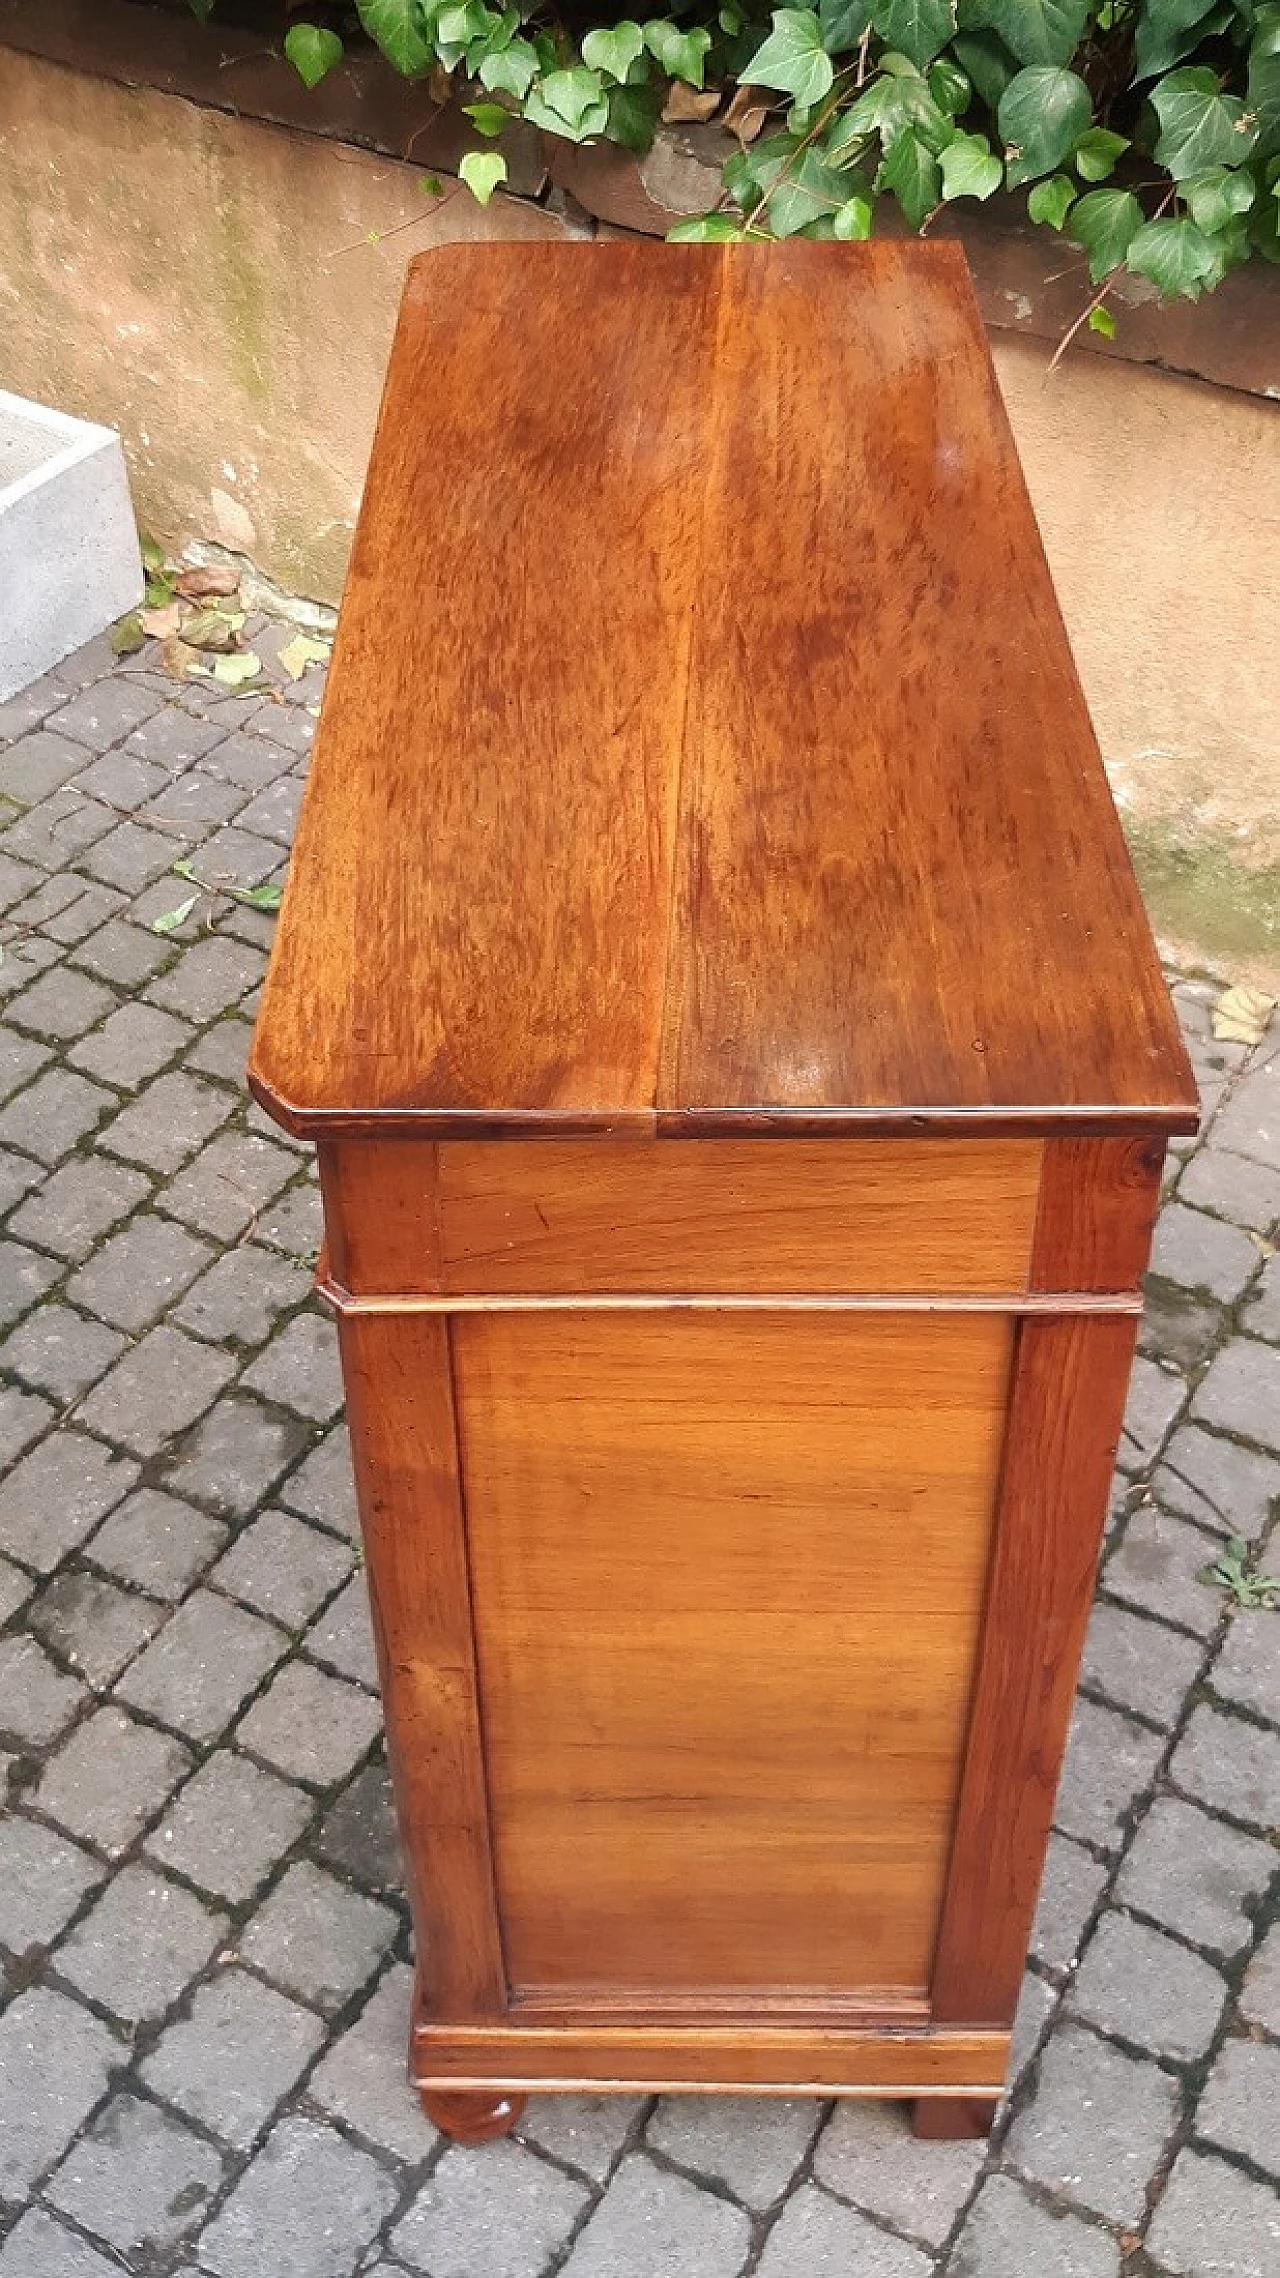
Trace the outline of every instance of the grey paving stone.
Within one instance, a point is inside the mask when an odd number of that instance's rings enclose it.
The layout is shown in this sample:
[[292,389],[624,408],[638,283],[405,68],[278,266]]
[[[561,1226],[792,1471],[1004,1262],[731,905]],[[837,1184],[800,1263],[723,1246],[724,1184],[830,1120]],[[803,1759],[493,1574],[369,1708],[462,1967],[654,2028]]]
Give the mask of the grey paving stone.
[[817,2131],[823,2108],[811,2099],[753,2099],[699,2096],[661,2098],[646,2130],[646,2142],[680,2166],[718,2181],[749,2207],[760,2211],[772,2205],[786,2190]]
[[[634,2154],[624,2160],[575,2243],[565,2267],[566,2278],[619,2278],[622,2272],[662,2273],[662,2278],[736,2278],[746,2258],[751,2234],[744,2211],[702,2190],[684,2178],[657,2167],[643,2156]],[[464,2278],[446,2266],[431,2278]],[[399,2227],[391,2238],[397,2252],[403,2252]]]
[[0,907],[7,909],[20,902],[34,889],[38,890],[41,882],[41,873],[9,856],[6,852],[0,851]]
[[367,1583],[361,1571],[353,1576],[330,1607],[320,1617],[307,1634],[305,1648],[308,1656],[369,1688],[376,1689],[379,1681],[372,1630]]
[[160,2016],[204,1967],[226,1934],[227,1917],[212,1912],[181,1886],[143,1863],[124,1866],[60,1949],[59,1970],[72,1984],[129,2024]]
[[1155,2064],[1133,2060],[1091,2033],[1067,2024],[1052,2036],[1042,2057],[1035,2097],[1017,2116],[1006,2142],[1008,2157],[1026,2174],[1085,2208],[1132,2229],[1146,2212],[1146,2182],[1163,2157],[1182,2112],[1177,2083]]
[[[1257,1612],[1234,1612],[1208,1678],[1215,1692],[1224,1699],[1280,1727],[1280,1621]],[[1276,1545],[1276,1558],[1267,1561],[1270,1570],[1280,1563],[1280,1545]]]
[[194,1579],[212,1563],[227,1539],[227,1529],[214,1519],[171,1496],[146,1487],[121,1504],[89,1544],[88,1555],[105,1570],[168,1602],[180,1598]]
[[1196,1676],[1203,1654],[1202,1643],[1121,1607],[1099,1602],[1093,1610],[1086,1639],[1081,1673],[1082,1681],[1113,1704],[1166,1728],[1171,1728],[1181,1713],[1186,1693]]
[[396,2204],[397,2186],[370,2156],[354,2149],[333,2129],[297,2116],[280,2122],[200,2241],[200,2261],[219,2278],[290,2278],[348,2278],[362,2252]]
[[1240,2013],[1246,2022],[1261,2026],[1275,2038],[1280,2040],[1280,1924],[1273,1924],[1248,1966],[1239,1996]]
[[73,778],[85,766],[85,750],[82,744],[71,741],[58,730],[37,728],[0,754],[0,796],[8,797],[24,807],[34,806]]
[[7,1027],[0,1030],[0,1097],[7,1099],[39,1069],[50,1059],[50,1050],[34,1038],[19,1034]]
[[168,780],[164,770],[134,754],[118,749],[103,755],[89,765],[76,779],[79,789],[115,807],[130,812],[142,807],[162,790]]
[[41,1189],[27,1198],[12,1215],[9,1227],[17,1235],[74,1262],[83,1259],[109,1229],[147,1198],[151,1187],[143,1174],[124,1165],[97,1158],[71,1161],[54,1171]]
[[290,775],[281,777],[258,793],[241,811],[238,818],[238,828],[274,840],[282,846],[289,847],[295,834],[303,789],[302,781]]
[[378,1700],[362,1690],[300,1662],[289,1663],[274,1680],[266,1695],[251,1707],[236,1733],[239,1743],[288,1776],[325,1788],[349,1775],[380,1729],[381,1717]]
[[259,1506],[306,1443],[306,1430],[297,1420],[267,1413],[256,1401],[235,1395],[218,1402],[181,1447],[174,1451],[166,1470],[166,1484],[177,1492],[226,1518],[243,1517]]
[[38,681],[0,705],[0,743],[7,743],[27,734],[67,699],[67,688],[45,675]]
[[71,1050],[69,1060],[89,1074],[125,1089],[134,1089],[154,1075],[183,1048],[189,1039],[189,1029],[167,1012],[143,1002],[127,1003]]
[[5,852],[48,872],[57,872],[73,861],[83,863],[96,841],[112,829],[116,819],[110,809],[85,797],[73,784],[64,785],[30,807],[5,835]]
[[297,757],[309,752],[314,739],[316,722],[291,701],[293,691],[286,691],[284,705],[265,705],[249,723],[249,733],[271,741]]
[[319,1187],[310,1175],[304,1182],[292,1186],[267,1207],[259,1221],[258,1236],[261,1241],[314,1269],[323,1238],[323,1214]]
[[1154,1504],[1145,1504],[1131,1514],[1117,1548],[1106,1558],[1101,1579],[1105,1592],[1161,1619],[1177,1624],[1204,1638],[1215,1628],[1221,1612],[1221,1597],[1201,1580],[1205,1564],[1216,1556],[1219,1547],[1197,1528],[1167,1514]]
[[[1159,1360],[1187,1375],[1194,1374],[1207,1361],[1222,1331],[1223,1310],[1214,1299],[1164,1280],[1149,1278],[1145,1286],[1144,1314],[1139,1325],[1138,1350],[1143,1357]],[[1124,1469],[1134,1474],[1143,1468],[1130,1450],[1125,1456]]]
[[37,1307],[0,1348],[0,1365],[62,1405],[77,1397],[102,1376],[122,1350],[124,1340],[118,1334],[59,1302]]
[[1014,2094],[1023,2075],[1036,2055],[1058,1998],[1057,1989],[1029,1967],[1024,1974],[1012,2031],[1010,2053],[1002,2102],[1007,2104]]
[[246,804],[248,794],[243,788],[216,778],[199,768],[193,768],[190,772],[171,778],[162,792],[152,800],[144,812],[143,819],[155,823],[170,822],[191,841],[198,841],[211,831],[230,821]]
[[54,1411],[48,1402],[40,1396],[11,1386],[2,1386],[0,1390],[0,1470],[13,1464],[46,1433],[54,1418]]
[[[261,981],[266,965],[261,953],[224,934],[203,938],[186,951],[179,963],[152,985],[149,999],[202,1026],[235,1005]],[[1258,1254],[1250,1247],[1255,1265]]]
[[117,1103],[113,1094],[70,1069],[58,1067],[45,1072],[0,1111],[0,1143],[17,1148],[51,1166],[84,1139]]
[[[248,888],[261,883],[271,876],[282,860],[279,844],[231,824],[218,831],[201,849],[200,876],[215,885]],[[212,766],[223,772],[225,745],[213,756]]]
[[0,1943],[19,1956],[32,1946],[49,1945],[65,1926],[87,1893],[101,1881],[104,1870],[88,1853],[37,1822],[12,1813],[0,1817]]
[[31,1577],[7,1560],[0,1558],[0,1624],[5,1623],[32,1594],[35,1586]]
[[307,1860],[295,1863],[241,1933],[240,1950],[245,1960],[284,1988],[327,2013],[335,2012],[374,1975],[399,1926],[397,1914],[377,1900],[348,1888]]
[[41,2209],[32,2206],[20,2219],[0,2250],[0,2278],[116,2278],[118,2264],[107,2262],[96,2250]]
[[1261,1532],[1280,1493],[1280,1462],[1274,1457],[1258,1453],[1194,1426],[1183,1426],[1174,1435],[1152,1483],[1157,1503],[1219,1533],[1251,1540]]
[[1221,2159],[1187,2148],[1179,2154],[1148,2233],[1147,2247],[1162,2268],[1185,2278],[1273,2278],[1280,2265],[1280,2205],[1273,2190],[1243,2175]]
[[1280,2108],[1280,2048],[1248,2039],[1228,2040],[1217,2057],[1197,2109],[1195,2123],[1196,2133],[1216,2146],[1245,2158],[1280,2180],[1280,2131],[1276,2123]]
[[647,2101],[640,2096],[563,2094],[532,2097],[517,2130],[521,2139],[542,2149],[562,2163],[574,2168],[602,2184],[617,2162]]
[[85,1687],[59,1670],[33,1637],[18,1634],[0,1641],[0,1731],[12,1745],[46,1748],[65,1730],[86,1698]]
[[165,1617],[165,1608],[152,1600],[118,1588],[111,1581],[81,1568],[66,1568],[52,1580],[28,1615],[31,1628],[96,1689],[106,1688],[140,1649]]
[[430,2278],[471,2278],[482,2270],[487,2278],[538,2278],[549,2260],[566,2242],[589,2197],[585,2187],[513,2141],[486,2146],[495,2156],[487,2161],[479,2149],[450,2148],[445,2154],[392,2234],[393,2250],[413,2269],[430,2273]]
[[104,633],[74,652],[53,668],[49,677],[70,693],[110,674],[116,663],[111,647],[109,634]]
[[178,1609],[161,1632],[126,1672],[116,1688],[118,1697],[196,1743],[209,1743],[221,1733],[287,1650],[287,1637],[274,1625],[265,1622],[206,1588],[199,1588]]
[[304,1266],[247,1242],[221,1255],[174,1309],[174,1320],[193,1333],[217,1342],[233,1339],[244,1346],[256,1346],[271,1334],[281,1314],[306,1300],[311,1278]]
[[1258,1285],[1251,1293],[1242,1315],[1242,1325],[1248,1335],[1274,1343],[1280,1341],[1280,1275],[1277,1271],[1277,1259],[1273,1256],[1266,1265]]
[[239,1969],[230,1967],[196,1989],[189,2015],[170,2023],[141,2067],[142,2077],[152,2090],[239,2149],[246,2149],[313,2059],[325,2030],[315,2015]]
[[331,1322],[314,1313],[304,1313],[288,1323],[245,1372],[244,1383],[271,1400],[319,1423],[330,1421],[342,1406],[342,1384],[335,1331]]
[[11,914],[15,924],[22,927],[38,927],[49,939],[68,946],[77,943],[91,933],[120,907],[122,898],[114,890],[87,881],[71,872],[59,876],[45,877]]
[[30,933],[5,946],[5,959],[0,965],[0,1000],[12,999],[40,974],[58,963],[62,955],[58,945],[38,934]]
[[1280,1218],[1280,1171],[1229,1152],[1215,1145],[1201,1148],[1187,1166],[1179,1183],[1179,1199],[1202,1209],[1212,1211],[1240,1226],[1265,1234]]
[[1166,1743],[1164,1736],[1121,1714],[1081,1698],[1075,1707],[1054,1820],[1062,1832],[1114,1853],[1121,1845],[1124,1823],[1139,1796],[1153,1780]]
[[1171,1777],[1184,1791],[1213,1810],[1223,1812],[1267,1833],[1280,1821],[1280,1734],[1264,1731],[1240,1719],[1224,1715],[1203,1704],[1195,1709],[1170,1764]]
[[1270,1846],[1227,1825],[1224,1821],[1170,1796],[1155,1799],[1122,1866],[1116,1889],[1118,1901],[1148,1915],[1188,1939],[1230,1959],[1247,1944],[1252,1933],[1248,1908],[1263,1894],[1280,1863]]
[[1195,1396],[1192,1412],[1193,1418],[1268,1448],[1273,1453],[1280,1452],[1280,1349],[1252,1338],[1237,1338],[1220,1350]]
[[163,1191],[160,1200],[167,1211],[218,1240],[231,1243],[252,1227],[260,1212],[295,1172],[294,1158],[281,1147],[245,1133],[232,1132],[219,1135]]
[[226,729],[213,722],[194,717],[184,708],[174,704],[159,711],[129,735],[123,748],[128,752],[153,762],[172,774],[183,772],[224,737]]
[[245,1095],[245,1073],[252,1040],[252,1028],[246,1020],[227,1018],[218,1022],[199,1038],[187,1056],[188,1064],[192,1067],[235,1086],[241,1095]]
[[166,1176],[175,1171],[224,1123],[232,1107],[225,1094],[180,1069],[156,1078],[100,1135],[99,1145]]
[[49,2201],[123,2253],[152,2251],[172,2245],[199,2222],[223,2178],[223,2162],[212,2147],[170,2114],[132,2094],[118,2094],[73,2147],[46,2189]]
[[1085,1927],[1098,1902],[1109,1871],[1079,1845],[1055,1831],[1050,1838],[1040,1896],[1030,1943],[1030,1953],[1044,1966],[1061,1975],[1070,1969],[1075,1962]]
[[119,1328],[134,1333],[148,1326],[170,1305],[210,1259],[210,1248],[186,1230],[152,1213],[143,1213],[106,1243],[68,1282],[68,1296]]
[[[399,1892],[403,1880],[390,1780],[385,1765],[374,1761],[361,1771],[324,1815],[316,1847],[319,1855],[348,1878],[380,1892]],[[550,2107],[560,2112],[564,2099],[551,2098]],[[618,2100],[609,2097],[603,2101],[612,2109]]]
[[138,1464],[115,1454],[82,1433],[66,1429],[40,1443],[0,1485],[0,1546],[40,1573],[50,1573],[70,1550],[79,1545],[132,1488],[138,1476]]
[[82,867],[104,883],[133,895],[171,871],[177,843],[172,835],[149,828],[145,822],[132,820],[122,821],[81,857]]
[[359,1533],[349,1438],[344,1425],[332,1431],[281,1486],[278,1499],[288,1507],[353,1540]]
[[60,1263],[38,1254],[15,1242],[6,1240],[0,1243],[0,1325],[11,1323],[29,1310],[59,1277],[64,1269]]
[[259,741],[246,727],[228,736],[206,760],[205,771],[235,783],[248,792],[255,792],[274,781],[289,764],[282,750],[269,739]]
[[234,1373],[234,1363],[223,1352],[190,1339],[174,1328],[163,1325],[152,1330],[89,1395],[80,1412],[85,1425],[105,1431],[139,1455],[150,1456],[188,1427],[212,1403]]
[[[5,1213],[44,1176],[44,1167],[11,1150],[0,1148],[0,1214]],[[0,1256],[17,1245],[0,1244]]]
[[850,2278],[855,2271],[858,2278],[925,2278],[935,2267],[932,2259],[810,2185],[805,2185],[788,2201],[770,2233],[757,2268],[761,2278]]
[[[351,1570],[352,1556],[348,1547],[284,1511],[270,1509],[239,1534],[211,1577],[218,1587],[294,1630],[304,1624]],[[316,1657],[332,1661],[332,1655],[321,1652]]]
[[1187,1206],[1180,1200],[1168,1204],[1160,1213],[1151,1256],[1151,1272],[1189,1289],[1205,1291],[1220,1303],[1228,1303],[1237,1298],[1259,1266],[1259,1252],[1245,1231]]
[[148,1840],[148,1853],[212,1894],[238,1904],[250,1898],[282,1855],[298,1840],[311,1815],[313,1803],[302,1791],[227,1750],[218,1750],[181,1790],[163,1821]]
[[1153,1461],[1187,1398],[1188,1389],[1185,1379],[1150,1360],[1139,1357],[1134,1363],[1126,1408],[1122,1460],[1128,1450],[1128,1468],[1145,1468]]
[[[133,989],[142,985],[172,954],[172,941],[149,935],[125,920],[112,917],[73,951],[73,962],[121,989]],[[95,887],[92,891],[105,897],[110,889]]]
[[[413,2165],[425,2158],[438,2139],[407,2079],[406,2052],[414,1973],[405,1965],[393,1966],[356,2020],[329,2050],[308,2084],[308,2094],[333,2116],[376,2145]],[[543,2106],[572,2100],[543,2098]],[[634,2110],[634,2100],[616,2100]]]
[[1280,1157],[1280,1061],[1273,1055],[1239,1081],[1232,1097],[1217,1118],[1214,1129],[1214,1147],[1240,1154],[1273,1169]]
[[1209,1964],[1170,1939],[1118,1912],[1105,1914],[1089,1944],[1067,1997],[1068,2007],[1094,2025],[1140,2047],[1175,2060],[1190,2061],[1203,2055],[1217,2028],[1226,1996],[1225,1982]]
[[120,741],[158,710],[161,700],[146,684],[117,675],[110,675],[91,684],[62,707],[58,716],[58,734],[73,737],[92,752],[103,752]]
[[124,2060],[125,2052],[107,2027],[76,2002],[52,1990],[37,1986],[18,1995],[0,2019],[0,2195],[17,2199],[63,2152],[107,2087],[112,2070]]
[[188,1750],[177,1740],[143,1726],[108,1704],[79,1726],[46,1765],[34,1797],[39,1808],[71,1833],[117,1857],[163,1805],[192,1762]]
[[[33,1038],[68,1042],[79,1037],[117,1005],[115,993],[87,975],[61,965],[55,971],[44,974],[10,1002],[6,1018],[18,1028],[29,1032]],[[37,1056],[36,1066],[46,1055]]]
[[819,2141],[812,2166],[817,2179],[835,2193],[929,2244],[939,2244],[947,2236],[987,2157],[986,2142],[922,2142],[911,2136],[904,2107],[852,2099],[839,2102]]
[[1039,2204],[1011,2177],[996,2174],[984,2182],[947,2265],[947,2278],[1032,2278],[1105,2278],[1120,2278],[1120,2246],[1107,2233],[1075,2215]]

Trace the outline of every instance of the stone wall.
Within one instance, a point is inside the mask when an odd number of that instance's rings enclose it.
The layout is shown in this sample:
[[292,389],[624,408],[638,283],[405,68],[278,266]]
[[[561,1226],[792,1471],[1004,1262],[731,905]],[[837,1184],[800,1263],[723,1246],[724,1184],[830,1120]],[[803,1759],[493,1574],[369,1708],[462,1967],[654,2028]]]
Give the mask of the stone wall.
[[[558,164],[559,185],[523,153],[524,197],[497,197],[483,213],[451,177],[331,137],[258,121],[4,48],[0,82],[0,385],[120,428],[142,519],[164,539],[212,538],[249,555],[285,586],[327,600],[339,594],[405,261],[430,244],[463,238],[583,236],[610,230],[578,201],[613,211],[590,171]],[[1095,720],[1158,922],[1171,937],[1242,970],[1273,971],[1280,960],[1280,829],[1275,742],[1280,676],[1272,619],[1280,572],[1275,404],[1248,390],[1274,339],[1235,300],[1226,311],[1134,312],[1139,352],[1190,368],[1214,340],[1236,385],[1213,385],[1098,354],[1071,355],[1050,378],[1045,302],[1020,290],[1012,239],[971,249],[1000,377]],[[654,176],[667,196],[702,204],[715,176],[697,146],[668,146]],[[1280,299],[1268,278],[1246,287],[1273,321]]]

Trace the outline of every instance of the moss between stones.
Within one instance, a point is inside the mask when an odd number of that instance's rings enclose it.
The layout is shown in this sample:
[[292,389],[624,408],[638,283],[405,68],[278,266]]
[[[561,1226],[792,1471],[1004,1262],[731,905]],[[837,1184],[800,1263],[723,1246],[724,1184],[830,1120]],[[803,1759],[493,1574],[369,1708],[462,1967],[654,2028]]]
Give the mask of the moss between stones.
[[1251,869],[1241,860],[1240,840],[1224,832],[1199,832],[1192,836],[1170,817],[1139,818],[1123,816],[1125,833],[1156,933],[1198,945],[1213,960],[1274,959],[1280,955],[1280,863]]

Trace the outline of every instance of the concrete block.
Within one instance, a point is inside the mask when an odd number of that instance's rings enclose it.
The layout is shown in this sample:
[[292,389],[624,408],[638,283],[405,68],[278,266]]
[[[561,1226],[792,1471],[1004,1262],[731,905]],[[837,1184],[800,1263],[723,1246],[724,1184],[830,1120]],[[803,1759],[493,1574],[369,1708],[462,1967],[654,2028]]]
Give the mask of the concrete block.
[[0,625],[0,702],[14,696],[138,603],[144,591],[139,550],[120,439],[115,433],[0,390],[0,586],[7,599]]

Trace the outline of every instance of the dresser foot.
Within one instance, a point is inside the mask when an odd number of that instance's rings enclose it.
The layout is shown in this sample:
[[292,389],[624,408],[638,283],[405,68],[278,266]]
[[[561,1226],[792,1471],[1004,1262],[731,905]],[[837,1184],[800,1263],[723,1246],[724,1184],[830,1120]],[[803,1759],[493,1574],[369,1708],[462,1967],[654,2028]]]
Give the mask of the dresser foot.
[[912,2107],[911,2126],[914,2137],[930,2140],[950,2140],[980,2138],[989,2134],[997,2109],[997,2100],[988,2098],[957,2096],[916,2099]]
[[501,2092],[453,2091],[424,2089],[417,2091],[425,2115],[441,2132],[460,2143],[475,2144],[506,2135],[521,2118],[527,2102],[526,2095]]

